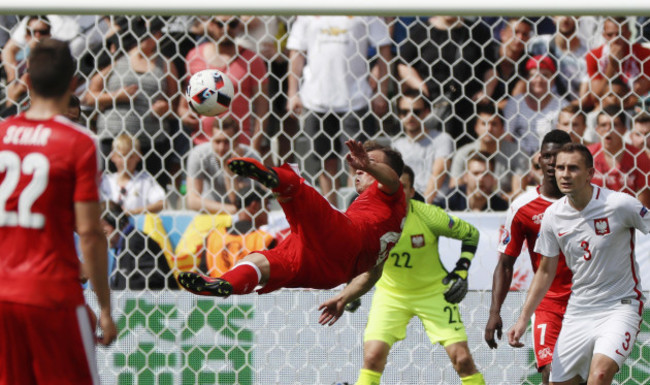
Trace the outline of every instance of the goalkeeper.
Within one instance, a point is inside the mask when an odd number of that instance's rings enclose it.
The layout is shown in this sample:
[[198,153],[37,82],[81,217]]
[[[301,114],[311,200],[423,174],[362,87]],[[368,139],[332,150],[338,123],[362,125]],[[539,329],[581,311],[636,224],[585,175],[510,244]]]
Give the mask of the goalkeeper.
[[[419,317],[431,342],[443,344],[463,385],[484,384],[483,377],[476,368],[467,343],[467,336],[457,305],[464,297],[467,291],[467,274],[479,240],[479,232],[473,225],[448,214],[439,207],[412,200],[415,191],[413,187],[414,173],[409,167],[405,166],[401,177],[408,203],[406,219],[401,237],[390,253],[384,267],[382,276],[377,283],[364,337],[364,362],[356,385],[379,384],[392,344],[405,338],[407,325],[413,316]],[[461,255],[453,271],[447,272],[440,260],[438,249],[438,236],[450,237],[462,241]],[[351,308],[357,298],[373,285],[356,286],[351,283],[341,293],[320,306],[330,306],[339,301],[348,302],[347,310]],[[333,320],[321,317],[322,324]]]

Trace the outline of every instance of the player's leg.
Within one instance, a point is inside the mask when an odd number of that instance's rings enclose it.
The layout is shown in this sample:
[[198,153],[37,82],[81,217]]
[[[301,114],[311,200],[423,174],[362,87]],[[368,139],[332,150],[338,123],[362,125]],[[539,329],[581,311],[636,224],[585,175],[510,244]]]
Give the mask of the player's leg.
[[549,385],[551,364],[555,345],[561,329],[563,316],[566,309],[566,302],[556,302],[546,299],[540,305],[533,316],[532,321],[533,333],[532,331],[533,347],[537,369],[542,375],[542,385]]
[[589,376],[587,383],[589,385],[607,385],[612,384],[613,379],[619,368],[617,362],[605,355],[597,353],[593,355]]
[[414,306],[419,310],[417,314],[421,321],[432,344],[440,343],[445,349],[463,385],[484,385],[485,381],[481,373],[477,370],[467,344],[467,337],[464,325],[461,318],[458,305],[447,302],[442,294],[432,295],[428,294],[410,299]]
[[481,373],[479,373],[475,365],[467,343],[466,341],[461,341],[444,347],[449,357],[454,368],[461,379],[461,383],[464,385],[484,385],[485,382]]
[[390,349],[395,342],[405,338],[407,325],[414,314],[409,307],[410,303],[403,298],[383,288],[377,288],[373,296],[373,301],[368,316],[368,320],[364,334],[364,362],[357,381],[355,385],[362,385],[379,384],[387,359]]
[[554,348],[549,383],[556,384],[577,385],[584,381],[588,378],[594,344],[597,336],[596,320],[589,316],[580,316],[564,317],[562,327]]
[[258,284],[264,284],[268,281],[270,273],[270,265],[268,260],[265,255],[258,253],[251,253],[245,257],[228,271],[218,278],[211,277],[192,272],[183,272],[179,274],[178,279],[179,284],[190,292],[199,295],[226,297],[232,294],[236,294],[241,295],[250,293],[255,290]]
[[360,372],[356,385],[379,385],[381,377],[385,367],[391,346],[387,342],[376,340],[364,341],[364,349],[363,366]]
[[588,385],[611,384],[614,376],[623,365],[628,356],[632,351],[638,334],[640,329],[640,324],[642,320],[638,308],[632,305],[619,305],[617,308],[604,312],[602,317],[597,321],[596,340],[593,350],[593,357],[589,371]]

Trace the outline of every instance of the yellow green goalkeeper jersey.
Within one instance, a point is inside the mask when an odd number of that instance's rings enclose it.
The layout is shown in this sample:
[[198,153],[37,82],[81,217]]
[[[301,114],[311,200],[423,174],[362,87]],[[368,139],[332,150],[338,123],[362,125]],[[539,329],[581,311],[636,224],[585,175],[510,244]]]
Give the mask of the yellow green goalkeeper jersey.
[[438,247],[438,238],[442,236],[457,239],[462,241],[460,256],[472,260],[476,251],[479,239],[479,231],[472,225],[454,216],[449,214],[439,207],[411,200],[400,239],[391,251],[385,263],[382,276],[378,282],[377,287],[389,290],[397,294],[421,293],[425,292],[430,293],[443,292],[446,288],[441,282],[448,273],[441,262]]

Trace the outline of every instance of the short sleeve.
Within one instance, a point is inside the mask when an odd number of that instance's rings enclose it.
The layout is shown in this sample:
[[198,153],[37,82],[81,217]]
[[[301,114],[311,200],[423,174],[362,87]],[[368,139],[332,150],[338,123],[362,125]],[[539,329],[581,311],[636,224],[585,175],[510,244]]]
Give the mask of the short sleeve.
[[519,256],[526,238],[524,230],[525,226],[520,222],[520,211],[517,211],[510,209],[507,213],[502,235],[501,235],[497,249],[499,252],[515,258]]
[[557,257],[560,253],[560,249],[559,244],[552,227],[553,217],[552,213],[547,210],[542,220],[540,231],[537,241],[535,243],[534,251],[544,256],[551,257]]
[[447,133],[442,133],[434,139],[434,146],[436,150],[436,158],[445,158],[450,156],[454,151],[454,147],[455,147],[453,138]]
[[100,190],[100,200],[103,201],[107,201],[111,200],[111,191],[112,191],[110,183],[109,176],[106,174],[104,174],[101,179]]
[[620,220],[625,226],[636,229],[647,235],[650,230],[650,214],[648,208],[644,207],[640,201],[632,196],[624,193],[617,194],[618,198],[616,213],[621,216]]
[[75,174],[74,201],[78,202],[99,201],[99,185],[100,181],[99,166],[99,159],[97,149],[97,145],[95,141],[89,137],[83,137],[88,143],[78,143],[74,157],[75,167]]
[[287,42],[287,49],[294,50],[306,51],[308,47],[308,43],[306,37],[307,30],[308,24],[308,20],[306,16],[298,16],[296,20],[291,27],[291,28]]

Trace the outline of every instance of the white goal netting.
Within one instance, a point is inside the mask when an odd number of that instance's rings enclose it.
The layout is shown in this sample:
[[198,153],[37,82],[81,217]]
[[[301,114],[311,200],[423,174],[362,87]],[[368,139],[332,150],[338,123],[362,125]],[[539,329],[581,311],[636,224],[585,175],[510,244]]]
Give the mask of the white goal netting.
[[[120,336],[114,346],[97,349],[102,382],[112,384],[326,384],[355,381],[362,363],[362,337],[371,295],[365,295],[360,311],[346,315],[333,327],[318,326],[318,305],[335,292],[286,289],[270,295],[217,300],[194,297],[175,288],[174,269],[207,271],[220,268],[211,258],[209,235],[247,217],[239,215],[244,210],[271,235],[282,238],[287,228],[278,205],[273,202],[259,211],[248,207],[249,186],[222,170],[223,160],[234,153],[258,157],[268,164],[297,163],[303,176],[341,210],[355,197],[341,142],[344,138],[371,139],[398,148],[416,175],[415,187],[422,199],[453,211],[479,228],[482,241],[470,271],[471,291],[460,306],[474,360],[489,384],[539,384],[529,338],[525,349],[513,350],[502,340],[497,350],[490,350],[483,339],[499,233],[508,205],[520,192],[540,182],[537,152],[542,136],[555,127],[569,131],[576,141],[594,145],[610,133],[627,160],[598,176],[612,187],[628,190],[644,201],[650,162],[641,159],[649,154],[650,114],[650,22],[647,17],[449,17],[123,16],[58,15],[24,16],[0,14],[0,118],[25,110],[29,102],[24,77],[30,45],[46,35],[69,41],[78,64],[79,122],[98,135],[104,171],[102,196],[118,205],[105,213],[119,234],[112,246],[111,281]],[[381,382],[388,384],[461,384],[443,348],[430,344],[418,320],[410,324],[407,339],[394,346]],[[231,112],[216,118],[197,118],[183,98],[189,76],[204,68],[218,68],[228,73],[236,87]],[[650,314],[646,311],[636,347],[615,379],[619,384],[644,384],[650,376]],[[501,315],[509,328],[518,314],[532,273],[523,254]],[[650,287],[650,242],[639,236],[638,256],[645,288]],[[458,242],[446,241],[440,245],[445,264],[452,266],[459,253]],[[129,250],[132,231],[150,238],[143,248]],[[95,307],[92,291],[87,290],[88,301]],[[131,217],[123,223],[120,211]]]

